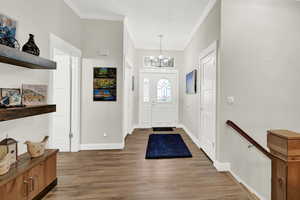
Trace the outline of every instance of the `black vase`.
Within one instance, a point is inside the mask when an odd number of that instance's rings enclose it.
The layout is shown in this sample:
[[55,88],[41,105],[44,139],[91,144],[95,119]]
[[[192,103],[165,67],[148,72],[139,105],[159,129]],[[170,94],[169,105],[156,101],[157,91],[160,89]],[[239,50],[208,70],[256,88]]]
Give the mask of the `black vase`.
[[27,53],[32,54],[36,56],[39,56],[40,55],[40,51],[38,47],[35,43],[34,39],[34,35],[33,34],[29,34],[29,39],[27,43],[22,47],[22,51]]

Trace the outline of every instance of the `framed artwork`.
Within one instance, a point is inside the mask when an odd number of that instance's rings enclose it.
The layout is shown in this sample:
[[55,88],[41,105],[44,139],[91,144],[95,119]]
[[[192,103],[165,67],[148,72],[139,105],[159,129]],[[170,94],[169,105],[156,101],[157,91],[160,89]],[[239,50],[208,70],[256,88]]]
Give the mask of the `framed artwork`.
[[22,101],[23,105],[43,105],[47,104],[47,92],[48,86],[46,85],[37,85],[27,84],[23,84],[22,87]]
[[16,29],[17,22],[9,17],[2,14],[0,14],[0,43],[5,45],[10,46],[14,45],[16,36],[16,32],[17,28]]
[[93,98],[94,101],[117,101],[117,70],[116,68],[96,67],[94,69]]
[[2,88],[1,90],[0,88],[1,94],[1,99],[6,98],[8,99],[8,105],[6,106],[20,106],[22,103],[22,99],[21,90],[17,88]]
[[186,93],[189,94],[196,94],[197,92],[197,70],[193,70],[193,71],[187,74],[186,77]]

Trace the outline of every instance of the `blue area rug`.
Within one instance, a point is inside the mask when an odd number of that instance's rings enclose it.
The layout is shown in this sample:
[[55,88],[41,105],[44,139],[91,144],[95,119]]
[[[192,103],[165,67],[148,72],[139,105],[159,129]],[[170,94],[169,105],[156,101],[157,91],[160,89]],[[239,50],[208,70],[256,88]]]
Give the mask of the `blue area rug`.
[[149,137],[146,155],[146,159],[151,159],[172,158],[183,158],[192,157],[192,155],[188,148],[184,142],[180,134],[151,134]]

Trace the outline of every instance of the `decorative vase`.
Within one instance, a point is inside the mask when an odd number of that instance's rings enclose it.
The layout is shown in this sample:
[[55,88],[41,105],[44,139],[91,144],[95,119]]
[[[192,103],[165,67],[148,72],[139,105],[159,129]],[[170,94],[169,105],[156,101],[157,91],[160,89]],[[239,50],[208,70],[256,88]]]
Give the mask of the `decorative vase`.
[[29,39],[27,43],[22,47],[22,51],[27,53],[32,54],[36,56],[39,56],[40,55],[40,51],[38,47],[35,43],[34,39],[34,35],[33,34],[29,34]]
[[35,142],[25,141],[27,142],[23,143],[27,145],[28,154],[29,153],[32,159],[33,158],[39,157],[43,155],[45,151],[46,144],[49,138],[49,136],[46,136],[43,140],[42,142]]

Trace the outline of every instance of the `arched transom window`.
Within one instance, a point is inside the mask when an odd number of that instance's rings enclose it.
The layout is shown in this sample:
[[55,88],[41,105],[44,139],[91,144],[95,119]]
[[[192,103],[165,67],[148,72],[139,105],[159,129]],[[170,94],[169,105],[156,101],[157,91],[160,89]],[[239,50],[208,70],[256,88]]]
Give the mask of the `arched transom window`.
[[158,81],[157,86],[157,101],[160,102],[171,102],[172,100],[172,96],[171,92],[172,94],[171,82],[169,80],[165,79],[162,79]]

